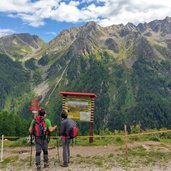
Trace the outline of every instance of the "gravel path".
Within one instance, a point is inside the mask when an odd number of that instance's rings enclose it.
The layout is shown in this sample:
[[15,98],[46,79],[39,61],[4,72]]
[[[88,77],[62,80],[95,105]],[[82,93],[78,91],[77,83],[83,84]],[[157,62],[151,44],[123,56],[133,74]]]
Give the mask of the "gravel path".
[[[123,158],[125,158],[124,146],[113,145],[109,145],[105,146],[71,146],[71,162],[68,168],[61,168],[58,162],[57,151],[56,147],[49,148],[49,152],[50,166],[48,169],[43,169],[41,170],[50,171],[102,171],[106,170],[107,171],[171,171],[171,158],[166,162],[162,162],[162,158],[158,162],[152,163],[146,165],[142,164],[135,156],[135,161],[132,161],[132,158],[128,156],[129,164],[130,165],[126,165],[127,161]],[[33,146],[32,166],[30,168],[30,147],[18,147],[16,148],[6,148],[4,152],[4,158],[6,159],[11,158],[10,162],[6,164],[0,162],[0,171],[31,171],[36,170],[34,163],[34,158],[35,150]],[[158,142],[153,142],[136,142],[128,145],[128,148],[131,149],[141,147],[146,150],[151,150],[158,149],[166,153],[170,154],[171,150],[171,144],[165,144]],[[62,149],[60,146],[59,150],[60,154],[60,161],[62,158]],[[145,159],[149,156],[144,156]]]

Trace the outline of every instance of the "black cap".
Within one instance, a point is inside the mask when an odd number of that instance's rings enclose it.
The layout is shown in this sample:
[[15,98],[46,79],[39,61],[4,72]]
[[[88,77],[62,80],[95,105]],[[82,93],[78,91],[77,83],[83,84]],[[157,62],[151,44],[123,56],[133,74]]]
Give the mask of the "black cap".
[[40,111],[39,109],[39,116],[44,116],[46,113],[45,109],[41,109]]
[[65,110],[62,110],[61,115],[62,118],[67,118],[68,114]]

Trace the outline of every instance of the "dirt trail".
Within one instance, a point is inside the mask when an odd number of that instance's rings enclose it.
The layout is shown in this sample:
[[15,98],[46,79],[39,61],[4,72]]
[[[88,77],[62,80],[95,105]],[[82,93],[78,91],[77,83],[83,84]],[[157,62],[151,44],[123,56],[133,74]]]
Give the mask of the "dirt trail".
[[[161,156],[161,161],[160,159],[156,162],[147,163],[142,164],[140,159],[136,156],[128,156],[128,161],[125,160],[125,156],[124,145],[116,145],[112,145],[100,146],[71,146],[71,162],[69,168],[63,168],[59,166],[57,151],[56,147],[49,148],[49,153],[50,167],[47,169],[43,169],[41,170],[57,171],[55,170],[62,171],[105,171],[103,170],[110,171],[167,171],[171,171],[171,157],[168,161],[163,161],[163,156]],[[30,158],[30,147],[16,147],[14,148],[5,148],[4,154],[4,158],[13,158],[8,164],[4,165],[0,163],[0,171],[31,171],[36,170],[34,163],[35,148],[33,147],[32,165],[31,168],[29,164]],[[171,153],[171,144],[165,144],[158,142],[153,142],[150,141],[146,142],[137,142],[129,144],[128,148],[132,150],[141,148],[147,151],[153,151],[157,150],[163,152],[167,155]],[[59,148],[60,156],[60,160],[62,160],[62,147]],[[149,157],[148,155],[146,156],[139,156],[145,159]]]

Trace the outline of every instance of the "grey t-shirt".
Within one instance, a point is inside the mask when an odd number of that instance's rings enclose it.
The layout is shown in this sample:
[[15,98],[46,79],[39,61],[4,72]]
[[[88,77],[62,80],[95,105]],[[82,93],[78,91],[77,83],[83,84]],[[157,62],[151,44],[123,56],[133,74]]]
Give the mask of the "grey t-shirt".
[[76,126],[76,122],[69,118],[67,118],[61,121],[61,135],[63,136],[67,136],[67,134],[70,130],[72,128],[75,126]]

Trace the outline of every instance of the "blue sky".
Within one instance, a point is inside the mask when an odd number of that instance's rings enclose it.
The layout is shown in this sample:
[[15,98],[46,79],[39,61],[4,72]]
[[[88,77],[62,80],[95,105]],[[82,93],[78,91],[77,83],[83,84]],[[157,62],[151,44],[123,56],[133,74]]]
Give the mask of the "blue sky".
[[89,21],[94,21],[103,26],[108,26],[114,24],[126,23],[131,22],[135,24],[135,25],[141,22],[147,22],[151,21],[155,19],[163,19],[167,16],[171,15],[171,1],[169,0],[129,0],[6,0],[2,3],[0,3],[0,37],[10,34],[17,33],[28,33],[37,35],[45,41],[47,42],[51,40],[59,34],[62,30],[67,29],[71,27],[80,26],[84,24]]
[[29,33],[35,35],[37,35],[45,41],[47,42],[51,40],[55,37],[62,31],[69,28],[84,25],[84,22],[79,22],[75,23],[69,22],[60,22],[48,19],[45,19],[45,24],[41,26],[35,27],[23,22],[20,18],[12,18],[2,13],[0,13],[0,23],[4,23],[2,24],[0,24],[0,29],[3,30],[7,29],[6,30],[2,36],[5,35],[16,33]]

